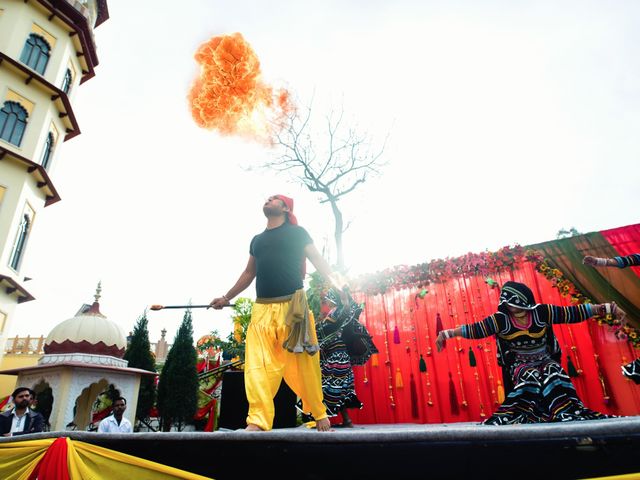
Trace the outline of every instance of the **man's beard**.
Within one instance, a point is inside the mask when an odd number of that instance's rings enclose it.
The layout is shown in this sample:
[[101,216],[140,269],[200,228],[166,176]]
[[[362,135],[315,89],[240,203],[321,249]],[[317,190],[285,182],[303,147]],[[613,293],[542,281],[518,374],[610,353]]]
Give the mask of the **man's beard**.
[[281,210],[277,209],[275,209],[267,205],[263,205],[263,212],[266,217],[277,217],[282,215],[282,214]]

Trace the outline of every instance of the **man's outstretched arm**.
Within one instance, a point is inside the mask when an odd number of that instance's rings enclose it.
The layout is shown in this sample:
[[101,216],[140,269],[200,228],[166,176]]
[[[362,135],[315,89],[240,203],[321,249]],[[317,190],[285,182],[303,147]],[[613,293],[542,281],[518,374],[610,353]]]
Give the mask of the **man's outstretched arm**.
[[316,269],[324,278],[327,281],[336,289],[340,292],[346,286],[346,282],[339,273],[333,272],[331,268],[327,262],[318,251],[314,244],[308,244],[304,250],[306,257],[309,259]]
[[233,298],[249,287],[256,275],[255,257],[250,256],[247,265],[234,285],[225,295],[215,298],[210,302],[210,306],[216,309],[221,309],[225,306],[228,305]]

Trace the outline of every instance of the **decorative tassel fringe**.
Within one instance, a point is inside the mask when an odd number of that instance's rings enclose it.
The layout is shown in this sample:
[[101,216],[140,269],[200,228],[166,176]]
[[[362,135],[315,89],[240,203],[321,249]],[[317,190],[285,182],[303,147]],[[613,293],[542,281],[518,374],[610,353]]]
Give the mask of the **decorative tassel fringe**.
[[371,356],[371,363],[372,367],[376,367],[380,365],[379,364],[378,354],[376,353]]
[[420,354],[419,369],[420,372],[423,373],[427,372],[427,366],[422,354]]
[[450,403],[451,411],[452,415],[459,415],[460,411],[459,410],[459,406],[455,386],[453,381],[451,372],[449,372],[449,391]]
[[400,334],[397,325],[394,327],[393,338],[394,344],[400,344]]
[[413,373],[410,373],[410,388],[411,406],[411,410],[412,418],[418,418],[419,416],[418,401],[416,385]]
[[574,378],[579,376],[579,373],[575,367],[572,361],[571,356],[567,354],[567,372],[569,376],[569,377]]
[[505,399],[505,391],[501,381],[499,379],[497,382],[497,397],[499,404],[500,404],[504,403]]
[[397,367],[396,376],[396,388],[399,389],[404,387],[403,382],[402,374],[399,367],[398,369]]
[[471,346],[470,348],[469,346],[469,363],[471,367],[476,367],[477,365],[476,358],[474,353]]

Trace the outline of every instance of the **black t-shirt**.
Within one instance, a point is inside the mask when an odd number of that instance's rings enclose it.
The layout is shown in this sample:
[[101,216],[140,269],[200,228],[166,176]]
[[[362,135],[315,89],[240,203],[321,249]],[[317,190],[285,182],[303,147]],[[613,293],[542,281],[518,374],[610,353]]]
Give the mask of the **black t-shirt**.
[[253,238],[250,245],[250,253],[256,260],[256,289],[257,297],[266,298],[278,297],[291,294],[303,287],[302,267],[306,259],[304,248],[313,242],[307,231],[302,227],[288,223],[273,229],[268,229]]

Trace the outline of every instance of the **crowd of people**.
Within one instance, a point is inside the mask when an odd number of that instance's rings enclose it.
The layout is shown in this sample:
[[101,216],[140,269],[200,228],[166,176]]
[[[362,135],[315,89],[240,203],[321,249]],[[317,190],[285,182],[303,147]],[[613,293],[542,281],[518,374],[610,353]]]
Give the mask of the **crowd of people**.
[[[35,433],[43,432],[47,421],[42,414],[35,410],[36,394],[33,390],[27,387],[18,387],[11,394],[12,407],[0,414],[0,435],[7,437]],[[112,413],[99,423],[97,431],[101,433],[132,433],[133,429],[130,421],[123,416],[126,409],[126,398],[118,397],[112,402]]]

